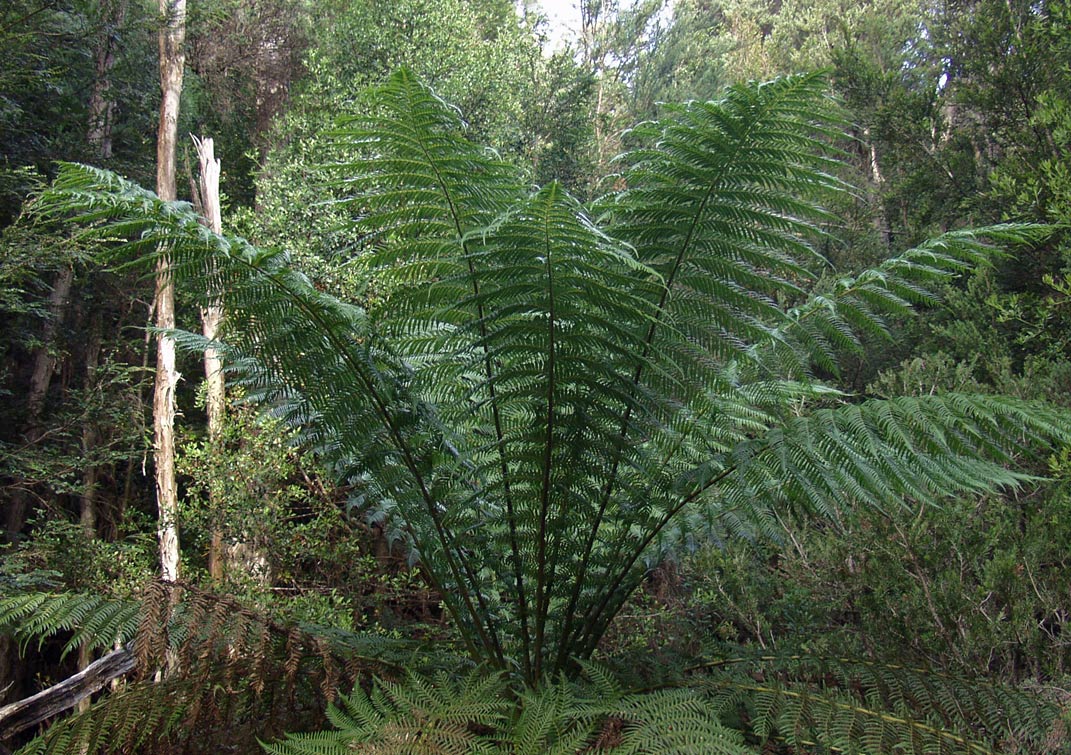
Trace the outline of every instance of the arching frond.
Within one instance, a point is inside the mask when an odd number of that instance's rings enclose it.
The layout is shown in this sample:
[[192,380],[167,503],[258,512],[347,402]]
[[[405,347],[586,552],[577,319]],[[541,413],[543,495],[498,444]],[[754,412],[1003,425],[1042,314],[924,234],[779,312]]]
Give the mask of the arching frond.
[[[184,742],[193,751],[241,738],[242,727],[252,727],[263,735],[298,722],[301,705],[318,710],[362,674],[392,670],[418,661],[431,651],[414,643],[315,627],[280,625],[229,598],[182,585],[155,583],[145,586],[137,600],[107,598],[92,594],[34,594],[9,597],[0,602],[0,631],[12,630],[23,643],[58,636],[71,638],[65,646],[68,651],[84,641],[109,652],[115,642],[131,647],[136,660],[132,675],[87,709],[56,721],[21,753],[126,752],[147,744]],[[447,647],[437,647],[436,654],[449,656]]]
[[58,635],[70,636],[63,649],[64,656],[86,642],[91,650],[110,648],[116,643],[125,644],[133,638],[140,620],[141,606],[138,601],[118,599],[100,595],[34,593],[18,594],[0,600],[0,633],[11,633],[24,647],[35,640],[39,645]]
[[780,740],[809,752],[864,752],[868,755],[950,753],[966,755],[996,755],[1008,738],[1040,747],[1056,722],[1057,710],[1032,696],[993,685],[956,678],[921,669],[849,659],[765,656],[741,657],[708,665],[698,686],[706,690],[712,705],[726,714],[743,715],[759,742]]
[[739,456],[734,471],[712,490],[717,503],[708,513],[746,518],[760,514],[764,506],[798,506],[813,512],[829,512],[842,506],[861,505],[889,510],[912,505],[939,503],[943,498],[960,493],[988,493],[1019,486],[1033,478],[1013,470],[1025,449],[1044,447],[1052,439],[1067,441],[1071,419],[1048,405],[985,395],[948,394],[869,401],[815,411],[780,424],[750,446],[746,455]]
[[601,201],[610,233],[636,247],[638,258],[656,270],[667,285],[658,302],[658,322],[649,329],[647,341],[671,350],[676,363],[689,369],[700,384],[712,375],[711,354],[724,358],[739,354],[786,320],[781,301],[799,299],[820,258],[807,243],[821,234],[817,222],[829,218],[817,200],[846,188],[828,173],[836,163],[824,155],[826,138],[834,133],[835,111],[821,75],[787,77],[759,86],[736,86],[717,101],[691,103],[673,108],[665,120],[637,127],[635,135],[649,144],[624,155],[626,188]]
[[830,277],[802,303],[788,310],[788,322],[773,330],[766,340],[757,342],[749,356],[763,361],[767,369],[791,375],[806,373],[813,364],[832,373],[837,373],[840,356],[845,353],[862,354],[865,337],[891,338],[895,319],[910,313],[917,304],[936,304],[940,297],[940,287],[966,271],[989,262],[1004,252],[995,245],[1018,246],[1036,242],[1051,231],[1047,227],[1027,225],[999,225],[975,229],[947,232],[886,260],[876,266],[855,275]]

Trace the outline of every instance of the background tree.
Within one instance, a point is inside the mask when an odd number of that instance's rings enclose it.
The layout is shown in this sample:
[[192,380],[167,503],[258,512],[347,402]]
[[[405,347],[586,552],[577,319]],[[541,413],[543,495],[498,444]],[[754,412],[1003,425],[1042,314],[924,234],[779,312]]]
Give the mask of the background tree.
[[[157,272],[154,304],[157,333],[156,373],[153,401],[155,473],[156,477],[161,573],[165,581],[173,582],[179,579],[178,495],[174,468],[175,448],[174,433],[175,399],[178,377],[175,361],[175,344],[167,332],[175,327],[174,283],[170,278],[165,255]],[[177,199],[175,156],[180,102],[185,62],[185,28],[186,0],[160,0],[160,13],[164,23],[159,33],[160,84],[162,93],[157,141],[157,194],[167,202]]]
[[[123,336],[134,323],[143,324],[126,291],[137,288],[129,282],[87,270],[85,249],[27,227],[10,227],[25,197],[50,169],[55,158],[103,161],[145,178],[143,144],[134,136],[152,117],[138,108],[153,84],[130,60],[146,52],[150,36],[140,30],[146,15],[137,4],[127,12],[122,5],[79,2],[12,3],[0,10],[0,112],[0,255],[5,291],[2,313],[5,333],[2,346],[8,366],[2,375],[5,397],[0,452],[0,474],[5,543],[23,543],[44,524],[70,516],[84,520],[87,534],[111,538],[124,527],[122,511],[132,498],[143,423],[135,410],[138,375],[127,367],[141,363],[140,339]],[[0,698],[16,699],[28,691],[37,668],[31,658],[20,660],[8,637],[0,638]],[[111,106],[120,100],[129,106],[121,110]]]
[[[222,234],[222,223],[219,185],[221,169],[221,161],[215,157],[214,142],[211,138],[194,139],[199,165],[198,181],[193,192],[195,206],[200,210],[207,227],[217,234]],[[218,444],[224,427],[226,398],[224,373],[222,360],[216,348],[209,345],[204,354],[205,393],[208,439],[210,444]],[[201,315],[203,336],[209,341],[216,340],[223,317],[222,292],[216,292],[215,301],[202,308]],[[224,577],[224,549],[221,529],[217,525],[212,532],[208,558],[208,572],[213,579],[220,580]],[[223,508],[224,501],[214,500],[215,508]]]

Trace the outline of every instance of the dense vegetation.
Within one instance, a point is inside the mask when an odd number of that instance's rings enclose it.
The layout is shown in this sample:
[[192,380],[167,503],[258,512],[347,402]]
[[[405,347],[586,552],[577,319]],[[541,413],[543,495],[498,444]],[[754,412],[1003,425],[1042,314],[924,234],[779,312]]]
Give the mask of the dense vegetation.
[[[182,751],[367,752],[1067,752],[1071,517],[1071,332],[1069,328],[1071,184],[1071,10],[1063,2],[875,0],[869,3],[581,1],[582,29],[572,46],[551,55],[537,8],[504,1],[190,0],[179,132],[213,136],[223,163],[223,233],[208,229],[193,149],[178,148],[192,205],[145,191],[155,168],[157,17],[140,0],[10,0],[0,12],[0,261],[4,407],[0,446],[0,747],[35,752]],[[160,581],[152,444],[152,338],[181,345],[179,400],[180,581]],[[101,677],[91,696],[32,720],[21,703],[78,671]],[[226,363],[226,417],[206,420],[201,355],[210,346]],[[177,286],[178,331],[152,332],[153,277],[162,263]],[[203,312],[223,304],[219,340],[200,335]]]

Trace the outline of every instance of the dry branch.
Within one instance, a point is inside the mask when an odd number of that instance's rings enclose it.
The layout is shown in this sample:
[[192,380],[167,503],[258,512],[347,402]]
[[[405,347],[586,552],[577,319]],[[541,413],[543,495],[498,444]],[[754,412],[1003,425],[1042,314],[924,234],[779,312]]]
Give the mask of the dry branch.
[[128,648],[124,647],[107,654],[76,674],[34,695],[0,708],[0,740],[7,739],[71,708],[98,691],[111,681],[127,674],[136,667],[136,659]]

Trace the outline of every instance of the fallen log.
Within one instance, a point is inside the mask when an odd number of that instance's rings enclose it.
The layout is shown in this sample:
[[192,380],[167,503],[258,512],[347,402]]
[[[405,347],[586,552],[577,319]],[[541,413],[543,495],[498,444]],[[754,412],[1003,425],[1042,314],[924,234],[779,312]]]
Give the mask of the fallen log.
[[135,668],[136,660],[129,648],[123,647],[111,652],[89,665],[83,670],[52,686],[33,695],[0,708],[0,741],[7,739],[71,708],[98,691],[111,681],[127,674]]

